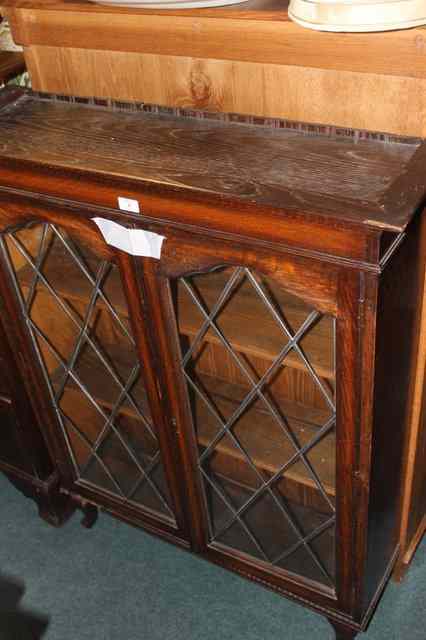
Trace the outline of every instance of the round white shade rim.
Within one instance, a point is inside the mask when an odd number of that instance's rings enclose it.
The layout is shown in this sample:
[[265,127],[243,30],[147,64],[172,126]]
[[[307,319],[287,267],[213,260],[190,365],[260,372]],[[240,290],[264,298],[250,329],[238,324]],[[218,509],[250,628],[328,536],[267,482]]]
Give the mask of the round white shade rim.
[[133,0],[89,0],[92,2],[103,5],[114,6],[128,7],[146,9],[176,9],[205,8],[218,7],[236,4],[241,4],[249,0],[157,0],[153,1]]
[[308,0],[291,0],[288,13],[291,19],[302,26],[315,30],[349,32],[368,32],[394,30],[409,28],[426,24],[426,0],[383,0],[374,2],[362,0],[349,2],[345,0],[341,1],[319,0],[315,2]]

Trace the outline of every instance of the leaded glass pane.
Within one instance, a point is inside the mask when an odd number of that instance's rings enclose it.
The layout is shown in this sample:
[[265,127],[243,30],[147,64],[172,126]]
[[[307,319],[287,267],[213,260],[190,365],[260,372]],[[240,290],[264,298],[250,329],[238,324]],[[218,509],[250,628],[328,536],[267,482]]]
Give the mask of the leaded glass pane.
[[124,503],[140,505],[169,520],[174,521],[167,485],[164,476],[156,430],[153,423],[129,320],[128,310],[118,270],[115,264],[101,258],[86,244],[63,229],[50,224],[38,224],[3,236],[3,254],[9,265],[26,323],[39,358],[57,415],[65,436],[78,479],[112,493]]
[[210,529],[210,543],[233,549],[265,562],[268,566],[286,570],[332,587],[335,581],[335,326],[333,318],[322,314],[273,280],[242,267],[232,267],[178,279],[176,290],[176,311],[180,335],[183,372],[187,382],[199,452],[198,464],[203,482]]

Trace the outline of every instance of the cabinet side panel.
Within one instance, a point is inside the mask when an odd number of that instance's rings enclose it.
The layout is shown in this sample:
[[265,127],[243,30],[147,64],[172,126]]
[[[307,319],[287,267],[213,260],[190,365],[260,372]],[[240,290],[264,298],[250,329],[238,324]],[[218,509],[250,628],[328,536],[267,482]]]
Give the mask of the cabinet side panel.
[[369,516],[368,529],[368,555],[364,606],[368,607],[381,584],[398,545],[398,532],[399,502],[403,468],[403,454],[410,411],[410,376],[415,363],[415,348],[417,341],[417,311],[422,282],[419,272],[421,237],[425,226],[419,215],[408,229],[407,236],[386,267],[380,279],[378,299],[375,368],[375,380]]
[[400,533],[401,552],[398,568],[395,575],[397,579],[402,577],[404,566],[408,565],[424,531],[426,519],[426,470],[424,464],[426,457],[426,400],[425,396],[426,342],[426,282],[425,277],[426,243],[425,232],[421,239],[420,259],[418,267],[419,289],[418,301],[417,344],[415,367],[412,372],[412,390],[410,426],[406,444],[403,494]]
[[409,510],[409,517],[408,526],[406,534],[406,548],[410,547],[420,527],[424,527],[426,512],[426,467],[425,463],[426,457],[426,398],[424,389],[423,393],[422,406],[418,436],[415,455],[413,473],[413,481],[411,501],[408,506]]

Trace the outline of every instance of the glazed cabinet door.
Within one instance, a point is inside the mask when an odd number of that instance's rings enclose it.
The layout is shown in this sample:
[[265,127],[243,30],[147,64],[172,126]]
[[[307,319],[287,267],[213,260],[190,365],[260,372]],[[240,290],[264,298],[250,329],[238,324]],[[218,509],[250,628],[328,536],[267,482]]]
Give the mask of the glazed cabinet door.
[[[350,536],[341,535],[351,510],[351,459],[346,447],[353,424],[345,418],[352,401],[338,382],[338,365],[344,356],[355,370],[347,329],[353,323],[338,322],[345,304],[339,307],[342,287],[339,270],[332,266],[259,249],[255,251],[218,242],[179,245],[179,239],[168,239],[160,263],[145,262],[145,277],[152,305],[160,308],[165,327],[163,360],[166,364],[165,375],[175,387],[175,409],[192,470],[193,500],[199,499],[200,521],[194,522],[203,552],[215,561],[278,589],[290,584],[293,592],[317,594],[317,601],[350,609],[347,586],[351,570],[339,571],[344,556],[349,557],[352,551]],[[338,343],[347,345],[339,360]],[[167,336],[177,336],[173,347]]]
[[46,435],[60,469],[64,487],[128,519],[139,522],[165,535],[183,540],[186,536],[175,474],[174,443],[160,406],[161,390],[156,378],[145,320],[143,294],[136,282],[133,259],[126,254],[110,249],[91,220],[74,220],[56,224],[45,218],[4,232],[1,240],[3,277],[10,291],[10,305],[15,309],[16,321],[24,326],[23,341],[32,370],[42,383],[38,401],[47,407],[44,412]]

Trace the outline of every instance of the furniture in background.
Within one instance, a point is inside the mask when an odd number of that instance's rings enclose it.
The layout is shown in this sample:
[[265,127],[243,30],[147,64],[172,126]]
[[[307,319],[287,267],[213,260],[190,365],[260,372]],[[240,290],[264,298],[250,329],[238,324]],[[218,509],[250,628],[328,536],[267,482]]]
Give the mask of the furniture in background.
[[4,84],[19,75],[25,71],[25,63],[23,54],[16,52],[0,51],[0,85]]
[[424,60],[426,41],[424,28],[369,34],[314,33],[288,20],[285,0],[253,0],[233,7],[197,10],[136,10],[96,5],[87,1],[39,0],[1,0],[0,4],[9,19],[15,41],[23,46],[26,62],[35,90],[68,95],[143,102],[167,106],[286,119],[413,136],[426,136],[426,74]]

